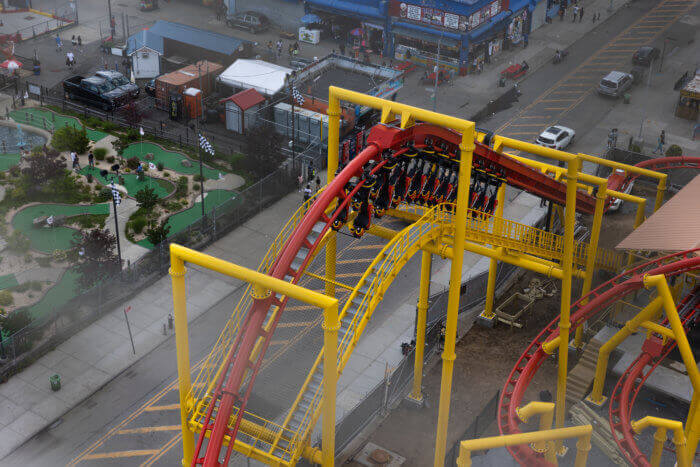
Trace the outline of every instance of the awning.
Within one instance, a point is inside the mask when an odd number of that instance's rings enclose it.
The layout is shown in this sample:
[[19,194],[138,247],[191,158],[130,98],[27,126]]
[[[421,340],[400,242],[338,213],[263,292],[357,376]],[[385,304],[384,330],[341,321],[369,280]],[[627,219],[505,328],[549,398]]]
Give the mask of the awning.
[[383,21],[385,17],[381,12],[379,8],[372,7],[356,3],[351,1],[337,0],[314,0],[306,3],[310,8],[335,13],[348,13],[369,18],[379,19]]
[[629,234],[616,248],[620,249],[670,252],[685,251],[700,246],[700,198],[700,174],[692,180],[682,189],[655,212],[640,226]]
[[392,29],[394,33],[414,38],[436,44],[441,43],[446,45],[459,47],[461,43],[461,37],[457,34],[428,28],[428,27],[421,26],[408,23],[397,22],[393,25]]
[[469,38],[470,42],[479,42],[487,38],[489,32],[497,33],[501,26],[504,26],[509,20],[513,11],[507,10],[499,13],[490,19],[488,23],[477,28],[469,33]]

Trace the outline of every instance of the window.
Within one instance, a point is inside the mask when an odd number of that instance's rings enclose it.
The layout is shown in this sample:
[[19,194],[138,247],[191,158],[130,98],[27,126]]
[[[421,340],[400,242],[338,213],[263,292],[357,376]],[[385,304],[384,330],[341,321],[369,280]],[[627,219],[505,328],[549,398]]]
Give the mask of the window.
[[556,141],[559,142],[563,141],[566,136],[568,136],[568,134],[567,132],[563,132],[557,137]]

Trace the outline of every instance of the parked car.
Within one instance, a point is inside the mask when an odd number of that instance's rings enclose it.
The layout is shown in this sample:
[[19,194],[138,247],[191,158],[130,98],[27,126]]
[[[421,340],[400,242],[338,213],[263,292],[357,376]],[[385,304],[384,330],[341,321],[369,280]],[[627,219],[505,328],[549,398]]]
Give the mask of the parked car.
[[658,48],[647,46],[640,47],[633,55],[632,60],[634,64],[645,66],[650,66],[651,62],[657,59],[660,55],[660,51]]
[[144,90],[146,94],[150,96],[155,97],[155,92],[156,88],[155,83],[156,78],[154,78],[150,80],[144,85]]
[[95,75],[101,78],[103,78],[117,88],[122,90],[131,97],[138,97],[140,90],[137,84],[132,83],[120,72],[109,70],[96,71]]
[[633,85],[633,77],[631,74],[618,71],[612,71],[602,78],[597,88],[598,93],[616,98],[621,96]]
[[77,75],[63,81],[63,85],[64,91],[68,99],[75,100],[80,100],[92,106],[98,107],[106,111],[115,109],[123,104],[127,99],[127,94],[122,90],[117,88],[102,78],[96,76],[85,78],[82,76]]
[[260,13],[249,11],[246,12],[238,13],[227,18],[226,22],[229,27],[242,29],[250,31],[252,33],[257,33],[262,32],[268,29],[270,25],[269,19],[264,15]]
[[575,130],[561,125],[554,125],[543,131],[536,139],[537,144],[542,146],[559,150],[563,150],[573,142],[575,137]]

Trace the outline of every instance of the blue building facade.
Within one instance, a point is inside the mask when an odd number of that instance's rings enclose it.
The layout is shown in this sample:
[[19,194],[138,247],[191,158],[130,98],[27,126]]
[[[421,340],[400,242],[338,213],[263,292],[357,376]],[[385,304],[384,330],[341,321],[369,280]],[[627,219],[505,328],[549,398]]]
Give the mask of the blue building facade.
[[543,22],[547,0],[316,0],[305,0],[306,12],[313,12],[343,31],[342,40],[349,40],[349,46],[355,50],[368,48],[376,52],[381,51],[384,57],[402,60],[410,60],[430,64],[434,63],[439,48],[441,65],[450,67],[462,74],[480,68],[480,64],[488,61],[502,50],[521,43],[533,27],[537,27]]

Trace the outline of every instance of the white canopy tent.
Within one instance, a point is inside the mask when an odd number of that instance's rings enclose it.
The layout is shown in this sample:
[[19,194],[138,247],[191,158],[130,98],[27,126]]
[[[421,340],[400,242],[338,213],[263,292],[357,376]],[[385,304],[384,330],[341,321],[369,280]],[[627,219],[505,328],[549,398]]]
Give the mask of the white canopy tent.
[[266,62],[261,60],[245,59],[238,59],[231,65],[217,78],[219,82],[235,89],[243,90],[252,88],[264,96],[272,96],[281,90],[285,85],[285,81],[287,76],[292,73],[292,69]]

